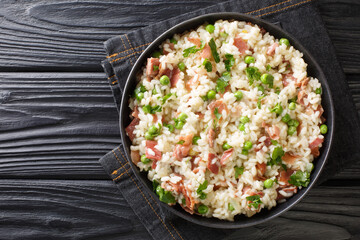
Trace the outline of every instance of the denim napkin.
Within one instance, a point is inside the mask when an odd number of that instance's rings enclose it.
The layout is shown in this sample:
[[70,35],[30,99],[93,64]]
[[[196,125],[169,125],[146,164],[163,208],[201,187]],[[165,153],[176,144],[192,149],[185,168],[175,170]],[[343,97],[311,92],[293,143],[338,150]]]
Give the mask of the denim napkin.
[[[328,80],[333,96],[336,114],[335,138],[329,160],[323,172],[320,177],[319,182],[326,180],[344,167],[349,165],[360,158],[360,137],[356,133],[360,133],[359,119],[346,82],[345,77],[339,64],[332,44],[316,7],[310,0],[291,0],[281,1],[271,0],[267,1],[257,0],[232,0],[205,8],[199,4],[199,10],[187,13],[127,34],[117,36],[108,40],[104,44],[108,58],[101,63],[107,75],[114,97],[117,108],[119,109],[122,91],[129,73],[132,67],[143,50],[159,35],[176,24],[194,17],[208,13],[221,12],[239,12],[262,18],[273,23],[280,23],[282,28],[296,37],[312,54],[321,66]],[[176,217],[162,209],[157,200],[147,193],[144,186],[137,179],[131,169],[121,145],[100,159],[100,162],[107,173],[113,180],[151,236],[155,239],[217,239],[225,237],[233,231],[230,230],[210,229],[206,227],[198,226]]]

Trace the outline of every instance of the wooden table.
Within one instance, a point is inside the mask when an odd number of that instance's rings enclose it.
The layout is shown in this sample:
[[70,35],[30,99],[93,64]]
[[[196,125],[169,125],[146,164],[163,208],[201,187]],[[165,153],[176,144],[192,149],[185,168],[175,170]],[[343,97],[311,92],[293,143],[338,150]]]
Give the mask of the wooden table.
[[[98,159],[119,144],[118,116],[107,81],[99,63],[105,56],[102,43],[108,38],[196,8],[215,4],[218,0],[166,1],[95,1],[77,2],[73,0],[64,0],[60,2],[19,0],[19,1],[2,1],[0,11],[0,228],[0,239],[148,239],[149,235],[98,163]],[[325,183],[313,189],[304,200],[290,211],[266,224],[236,231],[228,239],[280,239],[339,239],[360,238],[360,161],[345,169]],[[360,110],[360,2],[355,0],[321,0],[319,8],[334,44],[340,61],[347,76],[347,80],[358,111]],[[170,13],[161,11],[164,5],[174,4],[174,11]]]

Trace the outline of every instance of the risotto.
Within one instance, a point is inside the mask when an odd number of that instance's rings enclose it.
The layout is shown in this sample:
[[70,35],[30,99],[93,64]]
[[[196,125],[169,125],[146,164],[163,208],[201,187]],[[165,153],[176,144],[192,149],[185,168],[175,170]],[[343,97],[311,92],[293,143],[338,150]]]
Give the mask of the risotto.
[[302,53],[295,49],[286,38],[276,39],[259,26],[247,22],[218,20],[215,24],[205,24],[192,31],[177,35],[161,44],[159,51],[153,53],[137,77],[138,83],[129,104],[132,111],[132,123],[125,129],[132,142],[131,149],[132,162],[142,171],[146,171],[160,200],[170,205],[180,204],[183,209],[191,214],[199,214],[206,217],[213,217],[232,221],[236,215],[243,214],[250,217],[264,208],[270,209],[295,194],[300,188],[308,186],[314,158],[318,157],[327,129],[322,116],[323,110],[321,103],[321,85],[317,79],[307,75],[307,66],[302,57]]

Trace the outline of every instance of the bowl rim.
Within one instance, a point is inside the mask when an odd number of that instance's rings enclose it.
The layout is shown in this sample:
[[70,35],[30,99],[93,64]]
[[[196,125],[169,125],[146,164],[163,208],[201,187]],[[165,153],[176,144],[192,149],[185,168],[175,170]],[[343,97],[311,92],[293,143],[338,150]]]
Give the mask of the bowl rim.
[[[252,226],[268,221],[286,212],[303,199],[308,192],[314,185],[318,179],[328,159],[332,144],[335,124],[335,118],[333,102],[331,92],[325,75],[320,66],[315,59],[309,52],[296,38],[286,31],[276,25],[265,20],[241,13],[231,12],[220,12],[218,13],[211,13],[198,16],[181,22],[175,25],[158,36],[142,53],[138,58],[131,70],[126,81],[121,100],[119,123],[120,127],[121,141],[125,150],[126,159],[129,163],[137,178],[144,186],[146,190],[160,205],[176,215],[186,220],[203,226],[224,229],[235,229]],[[139,170],[131,160],[127,145],[124,140],[127,136],[124,130],[124,118],[130,116],[123,116],[124,109],[128,107],[128,94],[132,79],[136,79],[137,74],[144,64],[144,60],[166,39],[177,33],[180,34],[186,31],[192,31],[204,23],[217,21],[218,20],[231,20],[251,22],[261,27],[266,26],[267,30],[273,36],[278,34],[271,33],[276,31],[281,33],[293,43],[292,45],[296,45],[296,49],[303,53],[303,58],[308,58],[307,65],[309,60],[319,74],[318,78],[321,83],[323,91],[322,101],[324,98],[324,94],[328,96],[329,109],[327,122],[330,122],[329,130],[324,139],[329,143],[321,148],[323,151],[319,157],[313,160],[316,161],[315,167],[318,168],[317,173],[313,171],[309,185],[287,200],[288,205],[284,208],[275,213],[275,208],[279,206],[279,203],[269,211],[269,215],[254,221],[230,221],[218,219],[213,217],[209,218],[204,217],[198,218],[186,212],[182,209],[180,211],[160,201],[155,193],[149,188],[144,180],[138,172]],[[186,30],[178,30],[185,26],[190,24],[195,26]],[[204,219],[217,219],[213,223]],[[152,181],[147,179],[148,183]]]

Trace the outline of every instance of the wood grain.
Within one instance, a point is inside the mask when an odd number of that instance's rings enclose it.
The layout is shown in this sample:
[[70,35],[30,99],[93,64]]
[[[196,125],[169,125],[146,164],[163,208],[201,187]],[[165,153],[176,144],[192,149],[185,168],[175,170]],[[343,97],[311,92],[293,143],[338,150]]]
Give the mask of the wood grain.
[[[218,2],[217,0],[189,1],[170,1],[162,0],[154,2],[145,0],[137,1],[99,1],[95,0],[85,1],[63,1],[59,3],[42,0],[31,1],[19,0],[14,5],[12,1],[2,1],[2,7],[0,11],[0,70],[5,71],[97,71],[102,72],[100,62],[105,56],[102,42],[111,37],[128,32],[146,25],[197,9],[201,6],[209,6]],[[323,17],[344,69],[348,73],[360,73],[360,23],[359,18],[360,5],[358,1],[344,0],[339,1],[331,0],[319,0],[320,12]],[[165,10],[168,5],[172,6],[171,12]],[[86,11],[86,15],[78,13]],[[351,37],[352,41],[346,41]]]
[[[149,235],[117,190],[114,184],[110,181],[88,181],[84,180],[72,181],[50,180],[12,180],[2,179],[0,183],[0,209],[2,221],[0,226],[1,234],[1,239],[130,239],[148,239]],[[301,232],[301,239],[321,239],[326,234],[328,240],[335,239],[348,239],[352,236],[360,236],[360,230],[357,225],[360,220],[360,186],[352,187],[318,187],[312,190],[304,200],[290,211],[268,223],[254,227],[231,231],[227,239],[297,239]]]
[[118,145],[120,141],[119,137],[118,116],[109,87],[103,73],[0,73],[0,164],[0,174],[1,178],[12,177],[31,177],[64,178],[87,178],[94,179],[103,178],[108,179],[98,162],[99,158]]
[[84,239],[148,239],[149,235],[119,192],[111,181],[60,181],[16,180],[0,180],[0,201],[1,223],[0,228],[1,234],[0,239]]

